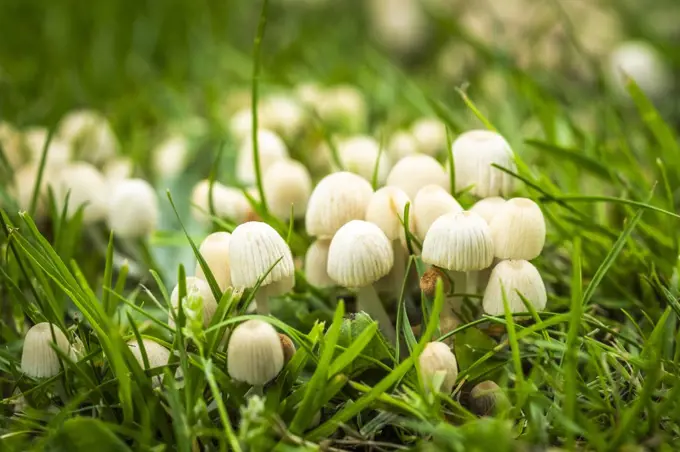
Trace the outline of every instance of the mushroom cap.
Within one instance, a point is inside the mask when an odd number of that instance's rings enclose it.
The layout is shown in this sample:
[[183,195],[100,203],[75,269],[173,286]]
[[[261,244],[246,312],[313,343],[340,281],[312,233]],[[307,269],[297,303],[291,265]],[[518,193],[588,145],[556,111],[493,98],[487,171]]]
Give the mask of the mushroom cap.
[[[217,309],[218,305],[209,285],[206,281],[197,277],[188,276],[185,281],[186,291],[188,296],[199,296],[202,298],[203,314],[203,321],[204,327],[208,327]],[[171,294],[171,303],[176,315],[179,304],[179,284],[177,284]],[[175,324],[172,316],[169,316],[168,325],[173,328]]]
[[444,373],[444,378],[441,387],[441,392],[447,394],[451,393],[455,384],[458,374],[458,368],[456,358],[449,346],[442,342],[429,342],[425,347],[419,358],[419,364],[421,376],[425,385],[426,390],[431,391],[434,378],[439,373]]
[[117,157],[106,162],[102,169],[102,173],[108,184],[112,186],[121,181],[132,178],[134,171],[134,166],[132,160],[126,157]]
[[10,122],[0,121],[0,143],[7,158],[8,162],[13,170],[17,170],[26,160],[26,156],[23,147],[23,137],[20,131],[14,127]]
[[173,178],[180,174],[185,168],[189,154],[189,146],[186,138],[179,135],[174,135],[168,137],[158,144],[152,151],[152,155],[153,167],[156,174],[166,178]]
[[422,154],[414,154],[402,158],[394,165],[387,178],[386,185],[400,188],[407,194],[410,199],[414,199],[419,190],[429,185],[436,185],[447,191],[449,190],[449,177],[443,166],[435,159],[430,156]]
[[441,121],[435,118],[421,118],[414,122],[411,127],[411,131],[418,145],[418,151],[428,155],[433,156],[440,152],[445,150],[447,146],[447,138],[446,129],[444,125]]
[[249,320],[238,325],[231,334],[227,349],[227,369],[229,374],[234,380],[244,382],[253,385],[263,385],[274,379],[284,366],[284,354],[279,335],[270,324],[259,320]]
[[301,131],[305,125],[306,114],[304,110],[298,101],[293,97],[281,94],[277,94],[267,97],[264,101],[259,112],[263,127],[274,131],[284,137],[292,139],[296,137]]
[[118,143],[117,138],[108,120],[100,113],[94,110],[81,109],[72,111],[63,117],[56,135],[82,159],[94,164],[99,164],[115,156],[118,151]]
[[[147,356],[148,367],[145,367],[143,356],[137,339],[133,339],[127,342],[127,344],[130,350],[142,369],[148,370],[167,365],[170,357],[170,351],[158,343],[150,339],[142,338],[142,345]],[[162,382],[164,375],[163,374],[153,377],[152,384],[153,387],[158,387]]]
[[[252,209],[250,204],[241,190],[231,187],[225,186],[218,182],[214,181],[212,188],[212,198],[215,216],[223,218],[228,218],[238,224],[240,224],[252,215]],[[192,209],[191,210],[192,217],[198,222],[202,224],[210,224],[210,219],[209,215],[210,209],[210,181],[206,179],[199,182],[195,185],[192,191],[191,196]]]
[[68,206],[66,216],[72,218],[83,204],[83,224],[91,224],[104,219],[107,213],[107,198],[109,191],[109,187],[104,177],[96,167],[86,162],[75,162],[66,165],[59,172],[55,183],[54,192],[57,207],[61,211],[65,204],[68,195]]
[[[199,248],[199,252],[206,262],[221,290],[223,291],[231,285],[231,279],[229,255],[229,247],[231,239],[231,234],[227,232],[216,232],[209,235],[204,239]],[[198,261],[195,268],[195,277],[206,280],[205,274]]]
[[619,45],[611,54],[609,58],[609,79],[616,90],[622,97],[627,95],[624,74],[635,80],[638,85],[648,96],[656,98],[668,92],[672,84],[672,78],[668,68],[662,56],[653,45],[645,41],[628,41]]
[[537,311],[541,311],[545,308],[547,301],[547,295],[545,285],[539,272],[531,263],[525,260],[505,260],[498,263],[492,271],[483,298],[483,306],[484,312],[490,315],[501,315],[505,312],[503,300],[503,289],[505,294],[511,313],[519,313],[528,312],[518,292],[522,294],[534,307]]
[[[289,157],[287,148],[284,141],[275,132],[265,129],[260,129],[258,132],[258,151],[260,162],[261,174],[264,175],[269,167],[275,162]],[[254,160],[254,147],[251,135],[245,139],[238,152],[236,166],[236,176],[238,181],[244,184],[249,185],[256,183]]]
[[[405,237],[403,222],[404,212],[406,204],[411,202],[409,198],[404,191],[396,187],[387,186],[380,189],[373,193],[366,211],[365,220],[376,225],[382,230],[389,240],[403,240]],[[410,224],[413,225],[412,216],[410,216]]]
[[392,243],[375,224],[360,220],[353,220],[341,227],[332,239],[329,250],[327,269],[330,277],[338,284],[349,288],[363,287],[372,284],[389,273],[393,265],[394,259]]
[[474,386],[470,393],[470,407],[474,413],[480,416],[484,416],[493,415],[498,407],[499,403],[504,401],[505,396],[501,388],[494,381],[484,381]]
[[352,220],[364,219],[366,210],[373,193],[371,185],[367,180],[351,172],[337,172],[329,175],[320,180],[312,192],[308,204],[305,218],[306,230],[312,236],[320,238],[331,238],[340,227]]
[[531,260],[539,256],[545,244],[546,232],[546,226],[543,214],[539,206],[531,200],[526,198],[514,198],[505,202],[497,212],[490,224],[491,233],[495,248],[495,256],[501,259],[518,259]]
[[427,185],[419,190],[414,199],[412,212],[415,226],[415,234],[421,241],[425,239],[427,233],[436,219],[445,214],[459,212],[464,210],[451,194],[438,185]]
[[505,139],[498,133],[486,130],[471,130],[460,135],[454,142],[452,146],[452,152],[455,164],[456,184],[456,190],[460,191],[472,185],[470,192],[475,195],[484,198],[495,196],[507,196],[513,191],[514,179],[508,174],[491,165],[495,164],[513,171],[516,169],[513,152]]
[[476,202],[469,210],[479,215],[490,225],[493,218],[506,201],[504,198],[498,197],[491,197],[482,199]]
[[494,246],[491,235],[491,231],[488,225],[481,216],[469,211],[443,215],[436,220],[429,229],[423,242],[422,257],[423,262],[434,265],[454,271],[466,271],[481,270],[490,266],[493,261]]
[[391,168],[391,164],[389,156],[384,152],[381,153],[380,144],[373,138],[369,136],[358,135],[346,139],[339,142],[337,146],[338,154],[345,170],[357,174],[367,180],[372,180],[376,165],[378,165],[377,179],[380,184],[384,183]]
[[107,220],[110,229],[118,236],[124,238],[136,238],[148,235],[156,229],[159,213],[158,201],[156,193],[151,185],[143,179],[128,179],[117,184],[113,189],[109,202]]
[[418,152],[418,143],[410,132],[401,130],[394,133],[391,137],[386,148],[388,153],[392,160],[397,161],[407,156],[412,155]]
[[368,108],[363,94],[357,87],[350,85],[336,85],[322,90],[322,98],[316,105],[317,112],[323,121],[340,127],[348,132],[357,131],[363,129],[367,120]]
[[332,280],[328,274],[327,269],[328,257],[331,240],[319,239],[311,244],[306,253],[304,265],[305,275],[308,282],[314,286],[323,288],[335,286],[335,281]]
[[[11,188],[11,192],[18,206],[22,210],[28,210],[30,207],[39,169],[37,165],[31,163],[21,167],[14,174],[14,183]],[[40,183],[36,215],[43,215],[47,210],[47,199],[48,187],[56,185],[56,175],[57,171],[52,170],[46,166]]]
[[229,129],[232,135],[240,142],[246,140],[252,133],[252,109],[249,107],[243,107],[232,115],[229,120]]
[[[38,165],[42,157],[43,148],[48,136],[48,132],[47,128],[41,127],[31,127],[24,132],[23,137],[23,142],[28,151],[29,161]],[[48,151],[46,157],[46,166],[50,168],[61,167],[65,165],[71,161],[73,152],[69,144],[57,136],[54,136],[50,142]]]
[[[48,378],[57,375],[61,370],[59,357],[52,347],[53,342],[63,353],[72,355],[70,345],[68,339],[59,327],[53,324],[51,330],[49,322],[43,322],[35,325],[28,330],[24,339],[21,362],[21,369],[27,375],[33,378]],[[52,330],[53,328],[55,343],[52,336]]]
[[303,164],[294,160],[286,159],[272,164],[264,175],[263,187],[269,210],[276,216],[283,219],[289,219],[292,205],[294,218],[304,218],[312,189],[312,180],[308,170]]
[[[265,286],[276,282],[288,280],[294,275],[294,265],[291,250],[282,237],[272,227],[265,223],[253,221],[244,223],[235,228],[230,241],[229,256],[232,284],[238,288],[250,288],[255,286],[258,280],[267,274],[260,285]],[[271,267],[271,271],[267,273]]]

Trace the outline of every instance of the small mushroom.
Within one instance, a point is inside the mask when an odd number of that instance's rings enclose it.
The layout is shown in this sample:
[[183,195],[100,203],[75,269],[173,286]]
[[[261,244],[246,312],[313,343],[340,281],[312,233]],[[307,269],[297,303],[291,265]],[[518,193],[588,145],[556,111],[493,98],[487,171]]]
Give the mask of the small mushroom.
[[328,256],[331,240],[323,239],[318,239],[311,244],[306,253],[304,264],[305,276],[308,282],[314,286],[322,288],[331,287],[336,284],[330,277],[327,270]]
[[192,206],[191,213],[193,218],[198,222],[204,225],[210,224],[211,198],[215,216],[222,218],[227,218],[238,224],[242,223],[252,216],[252,207],[241,190],[231,187],[225,186],[213,180],[212,189],[212,194],[210,188],[210,181],[206,179],[199,182],[195,185],[191,193],[191,200]]
[[[288,151],[285,143],[277,133],[266,129],[261,129],[257,131],[258,147],[258,151],[261,174],[264,175],[271,165],[278,161],[282,160],[289,157]],[[236,166],[236,179],[243,184],[251,185],[256,182],[254,158],[254,148],[252,138],[253,137],[249,135],[238,150]]]
[[146,181],[142,179],[129,179],[119,183],[114,187],[109,202],[107,220],[110,229],[119,237],[128,239],[145,237],[151,234],[157,227],[159,212],[158,201],[156,193],[152,186]]
[[499,211],[506,201],[506,200],[500,197],[488,197],[480,200],[473,205],[469,210],[479,215],[490,225],[492,220]]
[[412,212],[415,226],[415,234],[419,240],[423,241],[432,224],[440,217],[445,214],[459,212],[464,210],[457,201],[443,187],[436,185],[427,185],[419,190],[414,200]]
[[439,120],[435,118],[429,118],[425,117],[417,120],[411,125],[411,131],[418,144],[418,151],[429,156],[433,156],[445,150],[447,146],[447,135],[445,125]]
[[514,198],[505,202],[496,214],[490,224],[491,232],[495,247],[495,256],[501,259],[513,259],[532,260],[540,254],[544,246],[546,237],[546,224],[540,207],[532,200],[525,198]]
[[506,400],[504,393],[498,385],[492,381],[484,381],[474,386],[469,395],[470,408],[473,413],[479,416],[490,416],[494,414]]
[[35,325],[29,329],[24,339],[21,361],[21,369],[27,375],[33,378],[48,378],[57,375],[61,369],[59,356],[52,347],[53,344],[67,355],[74,356],[68,340],[64,333],[58,327],[47,322],[43,322]]
[[[419,358],[419,368],[422,380],[426,391],[429,392],[438,390],[446,394],[451,394],[458,375],[458,368],[456,358],[449,346],[442,342],[429,342],[425,347]],[[439,388],[434,387],[435,380],[443,373],[443,379]]]
[[257,386],[262,386],[275,378],[284,367],[284,352],[279,335],[270,324],[259,320],[249,320],[238,325],[233,331],[229,340],[227,351],[227,369],[230,376],[235,380]]
[[[155,341],[148,339],[142,339],[141,343],[144,349],[148,362],[148,366],[144,363],[144,359],[140,347],[140,343],[135,339],[126,342],[135,358],[141,367],[146,370],[149,370],[164,366],[168,364],[170,356],[170,351]],[[153,376],[152,385],[155,388],[160,386],[163,380],[164,374]]]
[[271,213],[281,219],[288,220],[291,214],[291,207],[295,219],[304,218],[307,208],[308,201],[312,191],[312,181],[308,170],[302,163],[289,159],[283,159],[272,164],[264,174],[263,187],[266,199]]
[[356,174],[367,180],[372,180],[377,164],[377,179],[380,184],[384,183],[391,168],[391,164],[389,156],[385,153],[381,153],[380,144],[373,138],[369,136],[359,135],[345,139],[339,142],[337,146],[338,154],[345,170]]
[[[202,298],[203,314],[203,325],[207,328],[210,324],[212,318],[217,310],[218,305],[209,285],[206,281],[197,277],[187,277],[185,283],[187,296],[198,296]],[[171,294],[171,303],[176,316],[179,303],[179,283],[173,290]],[[169,315],[168,324],[171,328],[175,328],[175,322],[173,316]]]
[[449,183],[449,177],[445,169],[437,160],[430,156],[422,154],[414,154],[403,157],[394,165],[387,178],[386,185],[401,188],[410,199],[415,199],[419,191],[424,187],[431,185],[435,185],[440,187],[447,192],[450,188]]
[[59,171],[53,192],[57,206],[62,211],[68,197],[67,217],[73,217],[81,206],[83,207],[83,224],[93,224],[105,218],[107,211],[107,197],[109,188],[104,177],[98,169],[92,165],[84,162],[76,162],[68,164]]
[[[231,285],[231,279],[229,255],[229,247],[231,239],[231,234],[227,232],[216,232],[209,235],[204,239],[199,248],[199,252],[208,266],[221,290],[224,291]],[[195,276],[203,280],[207,280],[199,262],[195,268]]]
[[541,311],[545,308],[547,301],[546,288],[539,272],[530,262],[523,260],[505,260],[498,263],[491,273],[487,287],[485,291],[482,304],[485,313],[491,315],[503,315],[505,311],[503,297],[504,292],[511,313],[526,313],[527,309],[521,298],[520,293],[532,304],[537,311]]

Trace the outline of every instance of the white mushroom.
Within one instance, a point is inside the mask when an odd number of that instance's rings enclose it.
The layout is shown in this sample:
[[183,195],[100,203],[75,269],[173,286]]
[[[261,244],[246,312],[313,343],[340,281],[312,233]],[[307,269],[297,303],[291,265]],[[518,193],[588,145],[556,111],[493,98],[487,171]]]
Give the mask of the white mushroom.
[[463,209],[453,196],[452,196],[440,186],[436,185],[428,185],[419,190],[414,199],[412,211],[416,237],[423,242],[428,231],[435,220],[445,214],[450,213],[462,212]]
[[157,226],[159,211],[157,195],[152,186],[146,181],[142,179],[128,179],[117,184],[114,188],[109,201],[107,220],[109,228],[120,238],[138,238],[147,236],[153,232]]
[[479,215],[490,225],[494,216],[495,216],[506,201],[506,200],[500,197],[491,197],[482,199],[475,203],[469,210]]
[[539,206],[531,200],[526,198],[514,198],[505,202],[496,214],[490,224],[491,232],[495,247],[495,256],[501,259],[518,259],[531,260],[537,257],[541,252],[545,243],[546,233],[546,226],[543,214]]
[[[190,276],[185,278],[186,297],[199,297],[202,299],[203,313],[203,327],[208,327],[217,309],[218,305],[209,285],[206,281],[197,277]],[[170,298],[171,304],[176,317],[178,313],[177,310],[179,306],[179,284],[177,284],[173,290]],[[175,328],[175,321],[171,314],[168,319],[168,324],[171,328]],[[183,299],[183,305],[187,301]]]
[[497,264],[492,271],[483,299],[483,306],[484,312],[490,315],[503,315],[505,311],[503,300],[503,293],[505,294],[511,313],[523,313],[528,311],[519,294],[521,293],[528,302],[538,311],[543,311],[547,302],[547,295],[544,283],[539,272],[530,262],[523,260],[505,260]]
[[330,240],[322,239],[318,239],[311,244],[306,253],[304,265],[305,275],[307,281],[314,286],[322,288],[335,286],[335,282],[329,277],[327,270],[328,256],[330,244]]
[[391,166],[390,159],[386,152],[381,152],[379,144],[374,138],[362,135],[357,135],[341,141],[337,144],[338,154],[345,170],[359,175],[365,179],[371,181],[377,165],[377,180],[380,184],[384,183],[390,170]]
[[[224,291],[231,285],[231,278],[229,256],[229,247],[232,235],[227,232],[216,232],[209,235],[204,239],[199,248],[199,252],[207,264],[221,290]],[[198,261],[195,268],[195,276],[201,279],[206,280],[205,274]]]
[[73,217],[81,206],[83,206],[83,224],[91,224],[104,219],[107,213],[107,200],[109,193],[109,188],[103,175],[93,165],[83,162],[75,162],[67,165],[59,171],[57,180],[54,187],[54,194],[57,208],[61,211],[65,204],[68,195],[68,206],[66,214],[68,218]]
[[55,325],[51,325],[46,322],[42,322],[35,325],[29,329],[24,339],[21,361],[21,369],[27,375],[33,378],[48,378],[57,375],[61,369],[59,356],[52,347],[53,344],[64,353],[71,356],[74,356],[67,338],[63,332]]
[[447,138],[446,129],[443,123],[439,120],[435,118],[422,118],[414,122],[411,127],[411,131],[418,145],[418,152],[432,156],[445,150],[447,146]]
[[[170,356],[170,351],[166,348],[154,341],[149,339],[142,339],[142,346],[146,355],[148,365],[144,363],[144,358],[140,347],[140,343],[135,339],[131,339],[127,344],[130,350],[141,367],[145,370],[149,370],[164,366],[168,364]],[[155,388],[160,386],[163,380],[164,375],[160,374],[152,378],[152,386]]]
[[414,154],[403,158],[396,163],[390,172],[387,178],[386,185],[400,188],[413,200],[419,191],[423,188],[429,185],[436,185],[447,191],[450,191],[449,177],[446,171],[438,161],[430,156],[422,154]]
[[401,130],[394,133],[388,142],[386,149],[388,154],[393,161],[398,161],[407,156],[415,154],[418,150],[417,148],[418,144],[412,134],[409,132]]
[[627,76],[635,80],[639,87],[649,96],[653,98],[659,98],[670,91],[672,84],[672,75],[662,56],[648,41],[628,41],[619,45],[611,54],[609,58],[609,78],[618,95],[622,97],[628,96],[625,84]]
[[[458,368],[456,358],[449,346],[442,342],[429,342],[425,347],[419,358],[419,369],[423,383],[427,392],[436,391],[440,391],[445,394],[451,394],[458,375]],[[441,379],[441,386],[435,388],[435,381]]]
[[[284,141],[275,133],[269,130],[261,129],[258,132],[258,150],[261,174],[264,175],[270,166],[277,161],[288,158],[288,151]],[[239,182],[248,185],[253,185],[256,181],[254,158],[254,147],[252,137],[248,136],[238,151],[236,166],[236,177]]]
[[308,170],[303,164],[294,160],[286,159],[272,164],[264,174],[263,187],[269,210],[274,216],[286,220],[290,218],[292,206],[294,218],[304,218],[307,209],[307,205],[312,191],[312,181]]
[[231,334],[227,350],[227,369],[229,374],[234,380],[258,386],[264,385],[275,378],[284,367],[284,353],[280,337],[274,328],[268,323],[258,320],[249,320],[238,325]]
[[187,139],[179,135],[173,135],[166,138],[155,147],[152,151],[152,157],[153,167],[156,174],[164,178],[174,178],[183,172],[186,166],[189,154],[189,148]]
[[[215,216],[222,218],[226,218],[238,224],[243,222],[252,217],[253,213],[252,207],[241,190],[231,187],[225,186],[218,182],[213,182],[212,187],[212,202]],[[205,225],[210,224],[210,199],[211,195],[210,186],[210,181],[206,179],[201,181],[195,185],[191,193],[191,202],[192,206],[191,213],[193,218],[198,222]]]

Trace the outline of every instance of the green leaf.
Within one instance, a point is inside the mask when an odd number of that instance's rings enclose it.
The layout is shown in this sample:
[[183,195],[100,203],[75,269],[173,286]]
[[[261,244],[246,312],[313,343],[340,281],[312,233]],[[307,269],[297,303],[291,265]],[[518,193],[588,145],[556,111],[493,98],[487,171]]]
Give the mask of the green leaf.
[[109,426],[103,422],[96,419],[85,417],[78,417],[68,420],[57,430],[49,442],[48,451],[55,451],[90,452],[94,450],[98,452],[126,452],[131,450],[123,441],[114,434]]

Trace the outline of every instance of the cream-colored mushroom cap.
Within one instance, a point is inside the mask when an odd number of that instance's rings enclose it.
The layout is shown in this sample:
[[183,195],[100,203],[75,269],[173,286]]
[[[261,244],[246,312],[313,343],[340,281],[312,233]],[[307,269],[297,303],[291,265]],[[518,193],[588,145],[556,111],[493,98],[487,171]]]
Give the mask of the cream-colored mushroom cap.
[[152,186],[146,181],[142,179],[128,179],[117,184],[114,188],[109,201],[107,220],[109,228],[120,238],[136,238],[146,236],[153,232],[157,226],[159,211],[157,195]]
[[433,118],[421,118],[412,124],[411,131],[418,145],[419,152],[432,156],[446,149],[447,145],[447,140],[446,129],[443,123],[437,119]]
[[229,120],[229,129],[232,135],[240,142],[245,141],[252,133],[252,109],[249,107],[244,107],[233,114]]
[[[202,298],[203,314],[203,321],[204,327],[208,327],[217,309],[218,305],[209,285],[206,281],[197,277],[188,276],[185,281],[186,295],[198,297]],[[176,315],[179,304],[179,283],[174,288],[171,294],[171,303]],[[174,327],[175,323],[171,314],[168,321],[169,326]]]
[[323,288],[334,286],[335,282],[329,277],[327,270],[328,256],[330,245],[330,240],[318,239],[311,244],[306,253],[304,265],[305,275],[308,282],[314,286]]
[[414,154],[403,158],[396,163],[387,177],[386,185],[400,188],[408,195],[410,199],[414,199],[420,189],[429,185],[436,185],[447,191],[450,189],[449,184],[449,176],[439,162],[432,157],[422,154]]
[[305,112],[301,105],[295,98],[280,94],[268,97],[264,101],[262,107],[258,112],[262,118],[262,126],[278,133],[282,136],[291,139],[297,136],[305,125]]
[[347,172],[337,172],[324,177],[313,190],[308,203],[305,219],[306,231],[312,236],[320,238],[331,238],[341,226],[352,220],[364,219],[366,210],[373,193],[371,185],[367,180],[353,173]]
[[483,298],[483,308],[485,313],[492,315],[504,315],[503,289],[511,312],[516,313],[528,312],[518,292],[522,294],[534,307],[537,311],[541,311],[545,308],[547,301],[546,288],[539,272],[531,263],[525,260],[504,260],[497,264],[492,271]]
[[[148,366],[145,366],[143,355],[140,348],[140,344],[135,338],[127,342],[127,344],[130,350],[142,369],[148,370],[167,365],[170,357],[170,351],[155,341],[148,339],[142,339],[142,344],[147,358]],[[162,374],[153,377],[152,383],[153,387],[158,387],[162,382],[164,375]]]
[[490,226],[495,248],[495,256],[501,259],[517,259],[532,260],[540,254],[545,244],[546,228],[544,217],[540,208],[535,202],[526,198],[514,198],[505,202],[491,221]]
[[[272,227],[265,223],[253,221],[244,223],[235,228],[231,237],[229,252],[229,258],[231,269],[232,284],[238,288],[247,288],[254,287],[259,279],[267,275],[262,282],[262,286],[292,278],[294,274],[294,265],[291,250],[284,240]],[[271,272],[267,273],[271,267]]]
[[416,236],[421,240],[424,240],[428,231],[435,220],[445,214],[449,213],[462,212],[463,208],[460,205],[448,192],[438,185],[428,185],[419,190],[415,197],[412,210]]
[[407,156],[412,155],[418,152],[418,145],[414,137],[410,132],[401,130],[394,133],[390,139],[386,147],[388,155],[390,156],[393,161],[397,161]]
[[99,112],[92,110],[74,110],[66,115],[61,122],[57,134],[60,140],[64,140],[68,147],[72,148],[79,158],[95,164],[99,164],[114,156],[119,148],[117,138],[108,120]]
[[248,320],[235,328],[231,335],[227,350],[227,369],[229,374],[234,380],[254,385],[263,385],[274,379],[282,369],[284,364],[284,357],[283,350],[279,336],[275,329],[268,323],[258,320]]
[[469,210],[479,215],[489,224],[490,224],[493,218],[504,204],[506,200],[500,197],[491,197],[482,199],[475,203]]
[[455,164],[456,190],[460,191],[471,186],[470,193],[483,198],[495,196],[506,196],[512,192],[514,184],[513,177],[497,168],[491,166],[495,164],[512,171],[516,169],[513,152],[505,139],[498,133],[486,130],[473,130],[461,134],[454,142],[452,146],[452,152]]
[[362,129],[366,124],[368,108],[362,92],[355,87],[350,85],[337,85],[332,87],[327,88],[322,91],[322,98],[316,106],[319,115],[325,122],[329,122],[341,126],[348,131],[357,131]]
[[132,178],[134,170],[133,162],[128,157],[117,157],[106,162],[102,169],[102,174],[109,185],[112,186],[121,181]]
[[[27,129],[24,133],[23,141],[28,151],[28,155],[30,162],[38,165],[41,159],[44,146],[48,136],[48,130],[43,127],[34,127]],[[50,142],[46,158],[46,166],[54,169],[57,166],[61,167],[71,161],[72,157],[72,151],[68,144],[57,136],[53,136]]]
[[[207,264],[222,292],[231,285],[231,280],[229,254],[229,249],[231,238],[231,234],[227,232],[216,232],[209,235],[204,239],[199,248],[199,252]],[[195,268],[195,276],[203,280],[207,280],[203,271],[198,261]]]
[[329,276],[339,285],[350,288],[355,288],[368,286],[389,273],[393,265],[394,257],[391,241],[385,235],[375,224],[360,220],[353,220],[341,227],[331,241],[329,251],[327,268]]
[[411,201],[404,191],[396,187],[387,186],[376,191],[373,195],[366,211],[365,220],[376,225],[382,230],[389,240],[403,240],[405,236],[403,223],[405,207]]
[[[270,166],[277,161],[288,158],[288,151],[284,142],[275,132],[265,129],[260,129],[258,132],[258,151],[260,164],[261,174],[264,175]],[[236,167],[236,176],[239,182],[249,185],[254,184],[256,180],[254,161],[254,149],[252,137],[248,137],[244,141],[238,151]]]
[[289,219],[292,207],[295,218],[304,218],[312,189],[312,180],[308,170],[303,164],[294,160],[286,159],[272,164],[264,175],[263,187],[269,210],[273,215],[283,219]]
[[184,171],[189,154],[189,146],[186,138],[179,135],[174,135],[168,137],[158,144],[152,151],[152,157],[153,167],[156,173],[162,177],[167,178],[171,178],[175,177]]
[[[51,344],[55,344],[65,354],[73,356],[68,340],[63,332],[55,325],[51,325],[46,322],[42,322],[35,325],[29,329],[24,339],[21,362],[21,369],[27,375],[33,378],[48,378],[56,375],[61,371],[60,358],[53,348]],[[54,340],[52,335],[52,329],[54,332]]]
[[68,195],[68,206],[66,214],[69,218],[73,217],[81,206],[83,206],[83,224],[90,224],[103,219],[107,213],[107,200],[109,193],[109,186],[100,171],[92,165],[84,162],[74,162],[67,165],[59,171],[57,180],[54,188],[54,192],[57,208],[61,211],[65,205]]
[[[252,214],[252,209],[250,204],[241,190],[232,187],[228,187],[218,182],[213,182],[212,189],[212,200],[215,216],[222,218],[227,218],[239,224],[249,218]],[[198,222],[202,224],[210,224],[210,180],[202,180],[195,185],[191,193],[191,202],[192,206],[191,213],[193,218]]]
[[422,258],[424,262],[454,271],[466,271],[481,270],[491,266],[493,259],[493,244],[490,228],[483,218],[472,212],[466,211],[443,215],[434,222],[428,231],[423,243]]
[[0,121],[0,143],[10,166],[13,170],[17,170],[25,161],[27,156],[25,155],[23,147],[23,135],[13,125],[7,122]]
[[[32,164],[27,164],[14,173],[14,183],[12,187],[11,192],[21,210],[28,210],[30,207],[39,169],[38,165]],[[37,215],[45,214],[47,207],[47,199],[48,187],[56,185],[55,176],[56,171],[51,170],[49,167],[45,167],[38,193]]]
[[435,378],[440,374],[444,374],[440,389],[442,393],[451,394],[458,375],[458,368],[456,358],[449,346],[442,342],[429,342],[425,347],[419,358],[419,370],[426,390],[432,391]]
[[359,135],[340,141],[337,146],[339,157],[345,170],[359,175],[367,180],[372,180],[376,165],[378,165],[377,172],[377,181],[382,184],[386,179],[391,167],[391,163],[388,155],[384,152],[380,152],[380,145],[374,138],[367,136]]
[[612,52],[609,58],[609,78],[619,96],[628,97],[625,81],[626,76],[634,79],[639,86],[648,96],[655,97],[661,96],[670,90],[672,83],[671,74],[662,56],[648,41],[629,41],[621,44]]

